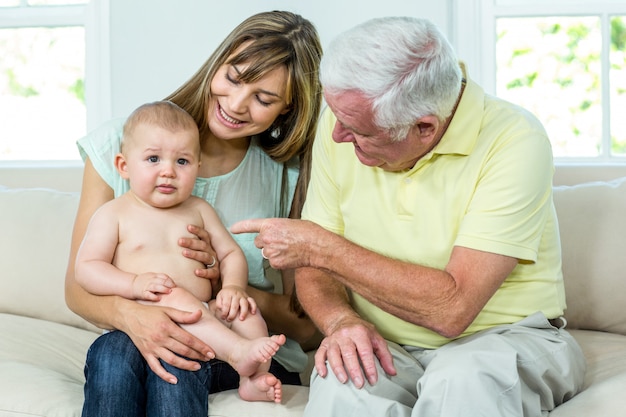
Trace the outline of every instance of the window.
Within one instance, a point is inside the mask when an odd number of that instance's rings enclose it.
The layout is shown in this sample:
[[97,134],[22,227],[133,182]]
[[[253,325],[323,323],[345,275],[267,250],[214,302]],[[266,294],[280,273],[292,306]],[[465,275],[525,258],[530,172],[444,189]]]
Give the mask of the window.
[[481,75],[480,83],[486,91],[518,104],[533,112],[543,123],[552,142],[554,154],[557,161],[615,163],[626,162],[626,118],[619,113],[626,105],[626,2],[619,0],[462,0],[457,2],[461,8],[474,8],[465,10],[475,18],[473,31],[480,34],[473,45],[462,39],[463,31],[472,31],[472,24],[462,21],[463,11],[459,11],[457,30],[460,47],[478,49],[468,55],[477,68],[470,67],[470,76],[476,79],[477,70]]
[[79,160],[75,144],[76,140],[86,133],[86,112],[84,84],[85,74],[85,12],[87,0],[0,0],[0,102],[0,161],[33,160]]

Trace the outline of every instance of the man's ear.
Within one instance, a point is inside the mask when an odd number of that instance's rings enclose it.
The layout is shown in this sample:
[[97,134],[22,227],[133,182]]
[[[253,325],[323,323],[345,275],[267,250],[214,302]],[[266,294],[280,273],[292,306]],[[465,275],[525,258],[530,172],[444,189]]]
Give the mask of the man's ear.
[[436,116],[429,115],[419,118],[415,124],[412,129],[412,133],[418,137],[420,141],[426,144],[432,142],[436,138],[440,128],[441,123]]
[[118,153],[115,157],[114,162],[114,164],[118,172],[123,179],[128,179],[129,176],[127,170],[127,166],[125,158],[123,154],[122,153]]

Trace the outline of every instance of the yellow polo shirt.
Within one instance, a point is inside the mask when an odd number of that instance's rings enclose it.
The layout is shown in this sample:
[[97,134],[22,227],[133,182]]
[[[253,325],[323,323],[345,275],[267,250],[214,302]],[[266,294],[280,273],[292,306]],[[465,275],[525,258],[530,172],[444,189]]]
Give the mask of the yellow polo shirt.
[[[461,337],[493,326],[515,322],[537,311],[542,311],[549,317],[560,316],[565,308],[564,288],[562,279],[558,225],[552,199],[553,164],[551,146],[542,125],[532,114],[510,103],[486,95],[478,85],[469,80],[454,117],[440,143],[407,172],[390,172],[361,164],[356,157],[352,143],[335,144],[331,136],[336,118],[329,109],[324,110],[314,146],[312,176],[302,217],[338,234],[359,245],[392,258],[444,270],[454,245],[515,257],[521,261]],[[441,335],[388,314],[357,294],[352,293],[353,307],[364,318],[373,323],[384,337],[399,344],[435,348],[451,341]]]

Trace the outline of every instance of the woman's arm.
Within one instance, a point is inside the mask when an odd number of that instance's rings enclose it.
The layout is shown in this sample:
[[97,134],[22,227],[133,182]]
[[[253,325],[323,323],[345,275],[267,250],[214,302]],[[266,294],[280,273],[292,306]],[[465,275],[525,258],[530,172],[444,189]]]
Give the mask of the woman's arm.
[[[113,190],[104,182],[96,172],[89,159],[86,159],[79,205],[75,220],[71,243],[70,256],[66,273],[65,287],[66,295],[66,302],[70,309],[99,327],[109,329],[113,328],[109,320],[110,314],[99,315],[98,312],[105,310],[92,308],[98,297],[93,297],[76,282],[74,273],[76,256],[91,217],[100,206],[114,198]],[[111,304],[106,301],[105,305]]]
[[159,359],[182,369],[193,370],[200,368],[197,362],[185,360],[180,355],[193,359],[202,360],[212,357],[212,352],[209,346],[182,329],[177,323],[193,323],[200,319],[201,312],[190,313],[168,308],[148,306],[116,296],[95,296],[84,290],[75,280],[74,267],[76,254],[84,235],[89,221],[94,212],[104,203],[114,198],[113,190],[105,183],[95,170],[88,158],[85,163],[80,201],[72,235],[70,255],[66,274],[65,291],[67,305],[74,312],[99,327],[107,329],[118,329],[128,334],[154,372],[165,380],[175,383],[175,378],[161,366]]

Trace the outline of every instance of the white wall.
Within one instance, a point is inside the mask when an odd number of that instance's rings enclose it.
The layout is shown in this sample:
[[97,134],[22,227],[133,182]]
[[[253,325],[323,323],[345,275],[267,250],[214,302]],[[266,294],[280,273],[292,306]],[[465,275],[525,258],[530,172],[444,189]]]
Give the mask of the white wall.
[[[337,34],[369,18],[388,15],[411,15],[429,18],[438,25],[456,47],[460,57],[469,64],[473,79],[480,80],[482,75],[476,64],[478,51],[470,32],[466,33],[467,21],[480,21],[476,6],[477,0],[381,0],[377,1],[341,0],[220,0],[91,0],[89,23],[94,30],[88,31],[89,41],[97,46],[88,51],[87,102],[90,110],[88,124],[91,129],[112,117],[125,116],[141,103],[161,99],[188,79],[232,28],[247,17],[257,12],[280,9],[296,12],[311,20],[317,28],[324,47]],[[12,187],[44,187],[79,191],[83,167],[79,164],[70,165],[25,166],[3,164],[0,168],[0,184]],[[585,181],[609,179],[626,175],[626,166],[599,167],[557,166],[555,184],[572,184]],[[454,12],[463,12],[456,19]]]
[[[112,117],[125,116],[142,103],[163,98],[187,80],[200,66],[226,35],[239,23],[254,13],[271,10],[289,10],[300,14],[313,22],[319,32],[323,48],[336,34],[370,18],[388,15],[410,15],[426,17],[438,24],[444,33],[450,34],[452,20],[449,15],[451,0],[393,0],[375,1],[343,0],[230,0],[223,1],[200,0],[91,0],[88,10],[88,45],[86,87],[88,111],[88,131]],[[46,187],[64,190],[80,190],[82,168],[81,164],[53,164],[37,165],[3,164],[0,168],[0,185],[15,187]]]
[[435,22],[447,34],[450,27],[448,0],[433,2],[429,0],[394,0],[374,1],[320,0],[241,0],[219,1],[193,0],[110,0],[110,42],[111,109],[112,117],[124,116],[141,103],[163,98],[188,79],[232,29],[245,18],[257,12],[272,10],[287,10],[295,12],[312,21],[320,34],[323,47],[338,33],[372,17],[388,15],[411,15],[427,17]]

